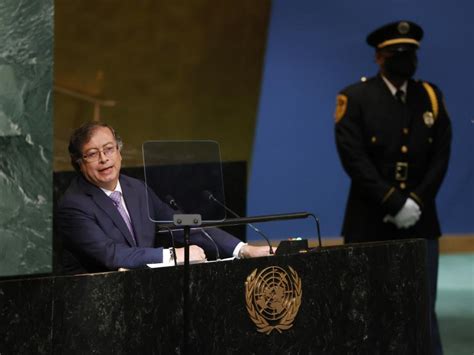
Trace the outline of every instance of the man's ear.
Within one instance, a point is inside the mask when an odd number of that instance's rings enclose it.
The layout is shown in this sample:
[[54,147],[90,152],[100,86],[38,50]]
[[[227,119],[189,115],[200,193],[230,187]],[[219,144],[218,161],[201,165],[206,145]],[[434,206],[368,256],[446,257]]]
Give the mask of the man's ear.
[[83,175],[84,173],[84,163],[85,162],[81,161],[77,163],[78,165],[79,170]]
[[122,145],[120,145],[120,148],[117,152],[118,157],[119,161],[122,161],[121,149]]
[[382,53],[381,51],[376,51],[375,54],[375,62],[380,66],[384,63],[385,59],[385,57]]

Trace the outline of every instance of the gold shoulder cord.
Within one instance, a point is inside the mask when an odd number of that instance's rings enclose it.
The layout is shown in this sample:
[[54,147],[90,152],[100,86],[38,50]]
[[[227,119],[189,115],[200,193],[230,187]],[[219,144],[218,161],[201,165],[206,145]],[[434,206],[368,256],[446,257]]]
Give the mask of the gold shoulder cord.
[[395,188],[393,187],[391,187],[387,193],[385,195],[382,200],[381,204],[384,204],[388,199],[395,191]]
[[435,92],[431,85],[430,85],[426,82],[422,82],[423,86],[427,93],[430,99],[433,113],[435,119],[437,118],[439,111],[439,105],[437,97]]

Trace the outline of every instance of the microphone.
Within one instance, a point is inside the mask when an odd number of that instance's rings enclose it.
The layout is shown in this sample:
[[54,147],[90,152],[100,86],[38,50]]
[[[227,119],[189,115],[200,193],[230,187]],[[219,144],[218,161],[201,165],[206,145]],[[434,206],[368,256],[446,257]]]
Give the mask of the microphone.
[[[183,213],[181,208],[180,206],[172,196],[168,194],[165,198],[166,203],[176,211],[182,213]],[[219,249],[213,238],[211,237],[209,233],[202,228],[199,228],[203,235],[209,239],[214,246],[215,247],[216,255],[216,259],[220,261],[220,256]]]
[[[237,218],[241,218],[238,214],[229,208],[224,204],[214,197],[214,196],[210,191],[206,190],[205,189],[202,193],[202,194],[205,198],[216,203],[232,214],[233,216]],[[270,242],[267,236],[251,223],[246,224],[250,227],[264,239],[268,245],[270,254],[274,254],[274,252]]]
[[[317,226],[317,231],[319,246],[319,248],[322,248],[319,219],[313,214],[308,212],[297,212],[293,213],[289,213],[269,215],[265,215],[250,217],[233,218],[227,219],[220,221],[209,222],[203,221],[201,225],[208,228],[213,227],[233,226],[238,225],[246,225],[250,223],[257,223],[275,221],[279,221],[297,219],[304,219],[310,217],[314,219]],[[169,227],[176,228],[176,224],[161,224],[159,228],[164,229]]]
[[177,211],[182,209],[181,208],[177,203],[175,199],[170,195],[166,195],[165,200],[165,202],[175,210]]

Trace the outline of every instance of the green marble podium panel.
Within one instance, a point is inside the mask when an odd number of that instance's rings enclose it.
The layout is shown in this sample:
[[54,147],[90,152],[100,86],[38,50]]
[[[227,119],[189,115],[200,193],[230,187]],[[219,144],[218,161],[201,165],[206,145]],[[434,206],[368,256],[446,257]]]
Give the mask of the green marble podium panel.
[[52,109],[51,94],[52,90],[53,0],[30,1],[2,0],[0,4],[0,276],[48,273],[52,268]]

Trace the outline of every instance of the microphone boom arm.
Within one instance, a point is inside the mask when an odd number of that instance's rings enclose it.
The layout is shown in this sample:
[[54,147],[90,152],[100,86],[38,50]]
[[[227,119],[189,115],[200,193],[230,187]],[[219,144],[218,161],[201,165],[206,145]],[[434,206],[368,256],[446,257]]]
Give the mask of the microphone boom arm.
[[[304,212],[299,212],[295,213],[267,215],[249,217],[245,217],[228,219],[221,221],[207,221],[209,222],[203,221],[200,227],[213,227],[232,226],[253,223],[276,221],[288,220],[295,219],[304,219],[310,217],[314,218],[316,222],[318,231],[318,237],[319,247],[322,247],[320,235],[319,230],[319,220],[312,213]],[[158,228],[176,228],[176,224],[161,224]]]
[[[208,199],[211,200],[219,205],[232,214],[235,218],[240,218],[240,216],[235,212],[217,199],[211,193],[205,190],[204,194],[208,195]],[[269,247],[269,252],[270,254],[274,254],[273,248],[270,242],[268,237],[256,227],[251,223],[248,223],[249,228],[250,227],[265,240]]]

